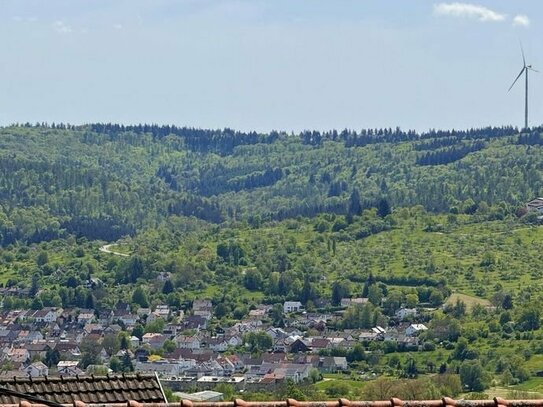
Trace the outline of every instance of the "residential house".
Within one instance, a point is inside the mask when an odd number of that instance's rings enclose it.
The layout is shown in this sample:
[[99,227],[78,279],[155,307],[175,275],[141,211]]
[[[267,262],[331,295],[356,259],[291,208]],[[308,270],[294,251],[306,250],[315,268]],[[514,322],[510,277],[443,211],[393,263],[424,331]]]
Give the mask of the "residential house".
[[154,312],[161,318],[165,320],[168,319],[171,314],[171,310],[169,306],[167,305],[157,305],[157,306]]
[[234,347],[240,346],[243,344],[243,340],[241,336],[237,335],[232,335],[234,336],[229,337],[227,341],[229,346]]
[[197,315],[193,315],[186,317],[183,321],[183,329],[195,329],[199,330],[202,329],[206,329],[207,327],[208,320],[205,318],[201,316]]
[[365,341],[373,341],[377,340],[382,339],[382,337],[379,333],[372,331],[374,330],[370,330],[368,331],[364,331],[360,332],[358,339],[358,340],[362,342]]
[[213,338],[208,338],[203,341],[202,340],[202,345],[207,347],[212,350],[216,352],[225,352],[228,348],[228,341],[226,338],[222,337],[215,337]]
[[192,307],[193,311],[202,310],[212,310],[212,304],[211,300],[205,299],[197,299],[193,301],[193,305]]
[[139,317],[135,314],[129,313],[123,313],[115,317],[125,325],[125,326],[129,327],[133,327],[137,322]]
[[61,360],[63,361],[58,362],[57,367],[58,374],[61,376],[70,376],[83,375],[85,372],[79,368],[78,367],[79,362],[77,361],[67,361]]
[[416,317],[418,313],[416,308],[401,308],[395,312],[395,317],[402,320],[408,318],[412,317]]
[[165,359],[161,359],[156,361],[150,362],[143,362],[137,361],[135,365],[135,371],[143,373],[156,373],[160,376],[165,376],[170,377],[175,376],[179,376],[181,371],[179,364],[175,362],[171,362]]
[[301,311],[303,308],[301,302],[297,301],[285,301],[283,305],[283,309],[284,313],[288,313]]
[[298,364],[288,363],[274,364],[262,363],[259,373],[259,377],[263,377],[267,374],[273,374],[274,376],[292,380],[294,383],[298,383],[304,380],[309,376],[309,372],[312,367],[310,364]]
[[288,348],[291,353],[303,353],[311,351],[311,348],[304,342],[302,338],[297,338],[295,341],[290,344],[289,348]]
[[408,336],[413,336],[418,334],[423,331],[426,331],[428,328],[423,324],[410,324],[406,329],[405,331],[405,335]]
[[193,350],[200,349],[201,345],[200,341],[196,336],[192,336],[178,335],[175,339],[176,344],[178,348],[185,349],[191,349]]
[[81,325],[85,325],[91,323],[95,318],[95,314],[93,310],[81,310],[78,316],[77,317],[77,322]]
[[348,369],[348,363],[345,357],[338,357],[331,356],[327,357],[323,357],[319,358],[318,366],[316,366],[321,372],[326,373],[336,373],[339,371],[343,371]]
[[149,345],[152,349],[158,349],[162,347],[164,343],[168,338],[167,336],[160,333],[147,333],[143,335],[142,339],[142,343],[145,344]]
[[200,310],[196,310],[193,312],[194,316],[198,316],[204,318],[205,320],[209,320],[211,319],[213,315],[212,310],[209,310],[204,309]]
[[322,338],[314,337],[316,338],[311,338],[310,343],[311,343],[311,347],[314,352],[319,352],[317,351],[328,349],[332,347],[333,347],[331,340],[327,338]]
[[251,319],[261,320],[261,319],[265,318],[267,313],[265,309],[255,309],[249,311],[248,318]]
[[240,373],[241,372],[245,369],[245,365],[242,360],[239,356],[234,354],[235,355],[230,355],[225,357],[231,362],[234,367],[236,373]]
[[61,340],[55,344],[54,349],[58,351],[62,359],[71,359],[80,357],[81,353],[78,345],[76,342],[68,340]]
[[225,376],[229,376],[233,375],[236,371],[236,367],[229,358],[225,357],[217,357],[216,361],[222,368],[224,377]]
[[29,353],[30,359],[36,359],[34,358],[44,359],[46,356],[47,352],[51,350],[51,345],[44,341],[40,341],[38,342],[34,342],[26,344],[25,347]]
[[269,327],[265,332],[272,337],[273,340],[283,339],[289,336],[289,334],[284,330],[280,328],[273,327]]
[[8,359],[15,363],[25,364],[26,363],[30,360],[30,355],[27,349],[23,348],[12,348],[7,352]]
[[36,310],[32,316],[35,322],[40,323],[48,323],[55,322],[60,315],[61,315],[63,310],[60,308],[52,308],[48,307],[41,310]]
[[39,361],[31,364],[25,368],[24,367],[24,372],[29,376],[31,377],[48,376],[49,370],[47,366],[43,363],[43,362]]

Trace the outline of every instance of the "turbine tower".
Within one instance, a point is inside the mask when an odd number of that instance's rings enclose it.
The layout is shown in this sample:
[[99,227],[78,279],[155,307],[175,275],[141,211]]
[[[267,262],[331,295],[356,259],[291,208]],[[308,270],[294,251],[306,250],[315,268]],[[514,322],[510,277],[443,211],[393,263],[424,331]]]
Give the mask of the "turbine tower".
[[527,65],[522,45],[521,43],[521,50],[523,62],[523,66],[520,72],[508,90],[508,92],[510,91],[517,81],[522,75],[524,72],[525,76],[525,123],[524,128],[527,129],[528,127],[528,73],[530,70],[535,72],[539,72],[532,67],[532,65]]

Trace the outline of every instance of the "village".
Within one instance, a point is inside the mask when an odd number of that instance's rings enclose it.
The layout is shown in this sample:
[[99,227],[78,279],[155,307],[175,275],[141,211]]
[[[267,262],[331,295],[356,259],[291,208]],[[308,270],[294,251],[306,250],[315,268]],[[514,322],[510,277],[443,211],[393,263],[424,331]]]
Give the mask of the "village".
[[[3,377],[72,376],[125,372],[156,373],[162,381],[179,390],[190,388],[211,389],[219,383],[229,383],[239,389],[284,383],[287,379],[297,383],[324,374],[350,370],[348,359],[345,355],[357,347],[369,353],[368,346],[371,342],[382,341],[393,343],[400,349],[416,351],[422,348],[417,334],[427,330],[427,325],[412,322],[420,319],[420,308],[400,308],[387,326],[363,330],[359,329],[331,330],[326,325],[340,317],[347,307],[367,302],[366,298],[345,299],[341,303],[341,311],[328,313],[305,312],[300,302],[288,301],[283,304],[284,320],[283,327],[272,326],[269,316],[273,306],[261,305],[250,311],[248,317],[227,328],[215,326],[212,333],[209,327],[213,317],[213,306],[210,300],[195,300],[188,312],[172,311],[168,305],[158,305],[152,309],[140,308],[131,313],[129,304],[118,302],[114,310],[97,316],[94,309],[45,308],[40,310],[15,310],[2,312],[0,319],[1,368]],[[137,326],[150,328],[134,334]]]

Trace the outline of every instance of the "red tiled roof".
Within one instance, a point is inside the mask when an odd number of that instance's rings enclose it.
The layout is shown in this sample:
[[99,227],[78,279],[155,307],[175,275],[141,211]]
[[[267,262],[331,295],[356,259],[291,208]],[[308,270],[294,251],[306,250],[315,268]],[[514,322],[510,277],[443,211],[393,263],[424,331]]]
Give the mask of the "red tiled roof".
[[[507,400],[500,398],[495,398],[491,400],[456,400],[449,398],[445,398],[438,400],[424,400],[404,401],[394,398],[390,400],[378,401],[351,401],[346,399],[342,399],[334,401],[298,401],[291,399],[284,401],[246,401],[239,399],[234,401],[220,402],[194,402],[187,400],[175,403],[141,403],[131,400],[120,403],[110,403],[88,404],[77,401],[70,404],[65,404],[65,407],[543,407],[543,400]],[[32,404],[28,402],[22,402],[19,404],[0,404],[0,407],[47,407],[42,404]]]
[[[155,375],[124,375],[60,377],[25,377],[0,378],[0,387],[40,398],[46,400],[63,404],[70,404],[78,401],[91,404],[114,403],[124,403],[128,400],[133,400],[144,403],[162,403],[166,401],[160,383]],[[5,394],[0,390],[0,405],[18,404],[23,400],[15,396]]]

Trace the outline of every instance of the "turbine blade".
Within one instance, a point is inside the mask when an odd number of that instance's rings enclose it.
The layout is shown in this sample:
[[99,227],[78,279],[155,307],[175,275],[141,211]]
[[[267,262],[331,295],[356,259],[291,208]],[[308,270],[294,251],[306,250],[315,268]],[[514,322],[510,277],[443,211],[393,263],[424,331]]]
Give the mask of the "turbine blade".
[[508,92],[510,91],[513,86],[514,86],[517,81],[527,68],[525,67],[523,67],[518,75],[508,90]]
[[526,67],[526,63],[525,56],[522,43],[520,40],[520,45],[523,61],[523,66]]
[[535,69],[530,67],[529,69],[528,67],[528,69],[537,73],[539,73],[541,72]]

